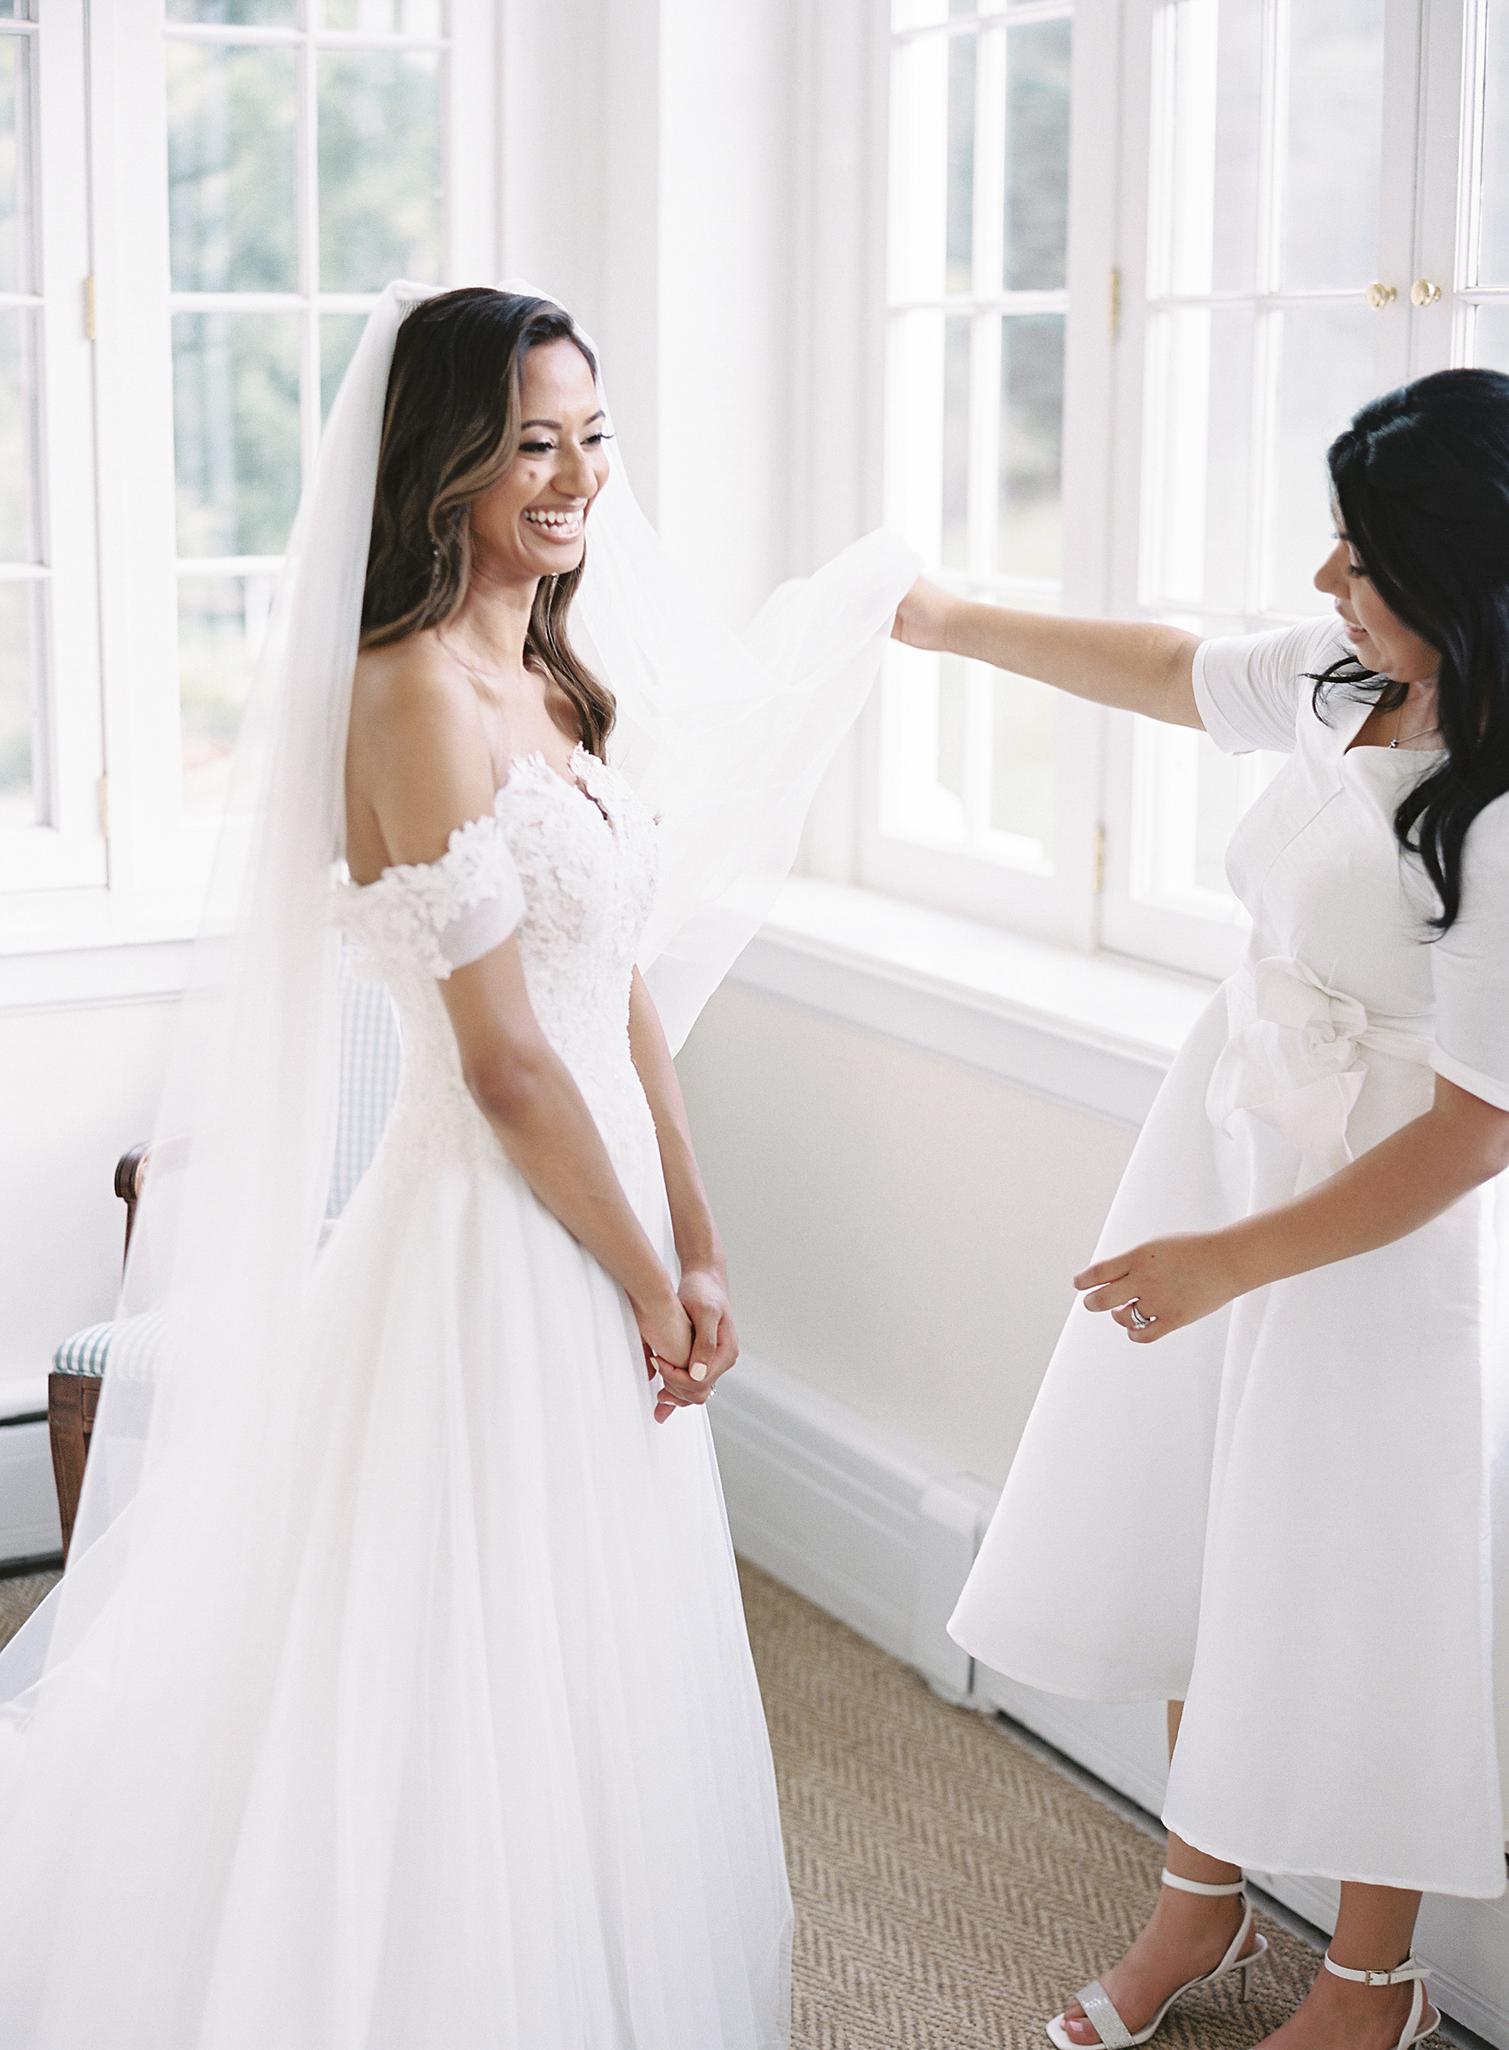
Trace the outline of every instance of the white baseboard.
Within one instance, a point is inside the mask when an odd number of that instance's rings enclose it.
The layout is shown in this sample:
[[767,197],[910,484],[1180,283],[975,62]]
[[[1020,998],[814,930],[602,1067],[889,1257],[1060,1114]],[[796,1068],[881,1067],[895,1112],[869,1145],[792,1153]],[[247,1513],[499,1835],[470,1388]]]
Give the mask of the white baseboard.
[[0,1566],[55,1556],[61,1551],[61,1534],[46,1420],[28,1420],[25,1414],[0,1423]]
[[[1013,1717],[1104,1782],[1155,1815],[1161,1807],[1166,1769],[1162,1705],[1087,1704],[1041,1694],[974,1664],[949,1639],[945,1628],[993,1506],[995,1492],[973,1476],[931,1472],[926,1460],[790,1374],[747,1356],[720,1388],[712,1416],[733,1537],[741,1554],[888,1652],[915,1667],[946,1698]],[[1450,2016],[1502,2050],[1509,2050],[1509,1900],[1494,1903],[1428,1898],[1421,1917],[1418,1949],[1434,1966],[1433,1991]],[[1266,1890],[1324,1931],[1334,1927],[1336,1891],[1323,1881],[1253,1875]]]

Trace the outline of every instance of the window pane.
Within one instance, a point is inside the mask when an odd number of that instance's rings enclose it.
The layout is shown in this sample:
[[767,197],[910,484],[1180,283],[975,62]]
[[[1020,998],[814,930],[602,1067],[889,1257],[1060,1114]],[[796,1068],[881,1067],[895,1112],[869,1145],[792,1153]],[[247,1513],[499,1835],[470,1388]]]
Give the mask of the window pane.
[[218,815],[224,806],[229,767],[275,585],[274,575],[230,578],[183,578],[179,594],[179,655],[183,801],[186,813],[193,816]]
[[284,547],[300,488],[299,388],[299,320],[293,314],[177,314],[173,321],[175,452],[178,506],[178,550],[182,557],[279,553]]
[[1240,0],[1165,0],[1160,27],[1172,46],[1160,71],[1168,83],[1155,114],[1160,161],[1160,220],[1155,223],[1154,249],[1163,255],[1150,283],[1153,292],[1196,295],[1253,291],[1258,281],[1258,178],[1262,130],[1262,7]]
[[368,51],[318,55],[321,286],[330,291],[377,291],[395,276],[438,282],[442,267],[440,71],[436,52]]
[[34,757],[35,707],[40,695],[40,644],[37,632],[38,586],[30,580],[0,580],[0,828],[26,827],[38,821]]
[[968,513],[969,509],[971,322],[967,317],[949,317],[945,321],[942,439],[942,496],[939,558],[944,566],[963,569],[968,563]]
[[887,675],[882,696],[881,830],[896,836],[936,843],[958,843],[964,836],[964,797],[972,665],[953,656],[908,656],[904,675]]
[[974,36],[953,37],[948,44],[947,241],[945,267],[945,289],[951,292],[968,292],[972,281],[974,201],[975,125],[978,43]]
[[36,350],[37,310],[26,307],[0,308],[0,561],[35,563],[41,560],[40,539],[37,529],[34,434],[39,397]]
[[1133,887],[1139,901],[1203,916],[1235,920],[1241,915],[1225,879],[1225,852],[1235,823],[1254,795],[1251,773],[1238,759],[1218,755],[1197,731],[1138,723],[1134,744],[1134,782],[1138,827],[1135,839]]
[[1477,308],[1471,360],[1473,364],[1509,373],[1509,305],[1493,304]]
[[168,0],[167,16],[170,21],[251,26],[294,26],[297,16],[297,0]]
[[994,829],[1027,838],[1046,847],[1052,843],[1054,831],[1056,760],[1056,711],[1054,690],[1033,680],[993,672],[992,781],[990,799],[990,824]]
[[1018,27],[1007,34],[1005,233],[1002,276],[1007,290],[1062,288],[1066,273],[1069,155],[1070,23],[1066,20]]
[[1242,760],[1207,747],[1199,751],[1192,847],[1190,853],[1192,882],[1197,890],[1224,896],[1229,888],[1226,873],[1226,855],[1234,827],[1250,800],[1242,788],[1243,770]]
[[321,419],[326,418],[367,319],[366,314],[325,314],[320,320],[321,389]]
[[1377,273],[1384,41],[1378,0],[1288,0],[1288,82],[1282,230],[1281,286],[1287,290],[1363,286]]
[[891,518],[925,557],[952,567],[964,567],[967,553],[970,349],[969,317],[913,312],[893,322],[888,385],[888,492]]
[[974,130],[977,48],[974,35],[928,38],[901,46],[894,55],[892,88],[890,200],[890,267],[892,300],[937,298],[943,291],[967,291],[971,285],[974,190]]
[[0,40],[0,290],[26,292],[36,290],[33,272],[31,197],[30,41],[11,35]]
[[296,52],[289,48],[169,42],[167,52],[172,285],[183,291],[294,290],[298,284],[296,192]]
[[443,32],[442,0],[323,0],[323,22],[328,29],[423,36],[437,36]]
[[1266,572],[1259,610],[1302,615],[1318,607],[1312,574],[1333,545],[1325,455],[1329,443],[1360,405],[1374,395],[1374,316],[1361,305],[1306,307],[1268,316],[1277,322],[1278,361],[1267,483]]
[[1482,173],[1480,197],[1481,211],[1475,281],[1493,285],[1509,285],[1509,7],[1500,0],[1486,8],[1485,92],[1482,119]]
[[1145,467],[1149,482],[1141,583],[1144,602],[1156,609],[1178,602],[1233,615],[1248,610],[1247,571],[1251,493],[1250,449],[1255,317],[1249,306],[1217,309],[1183,309],[1154,316],[1149,331]]
[[969,664],[956,656],[945,654],[939,657],[938,703],[934,779],[938,788],[957,800],[961,824],[965,790],[965,769],[968,735]]
[[998,567],[1005,575],[1058,580],[1062,565],[1061,499],[1064,339],[1063,316],[1006,316],[1002,322],[1001,359],[1001,441],[999,471]]

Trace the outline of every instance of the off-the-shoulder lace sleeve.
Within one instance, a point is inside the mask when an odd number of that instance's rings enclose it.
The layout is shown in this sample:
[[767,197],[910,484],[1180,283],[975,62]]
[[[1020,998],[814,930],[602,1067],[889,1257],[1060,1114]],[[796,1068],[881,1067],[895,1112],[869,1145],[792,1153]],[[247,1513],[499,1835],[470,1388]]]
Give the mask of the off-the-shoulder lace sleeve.
[[394,865],[380,879],[404,921],[406,941],[423,965],[440,980],[476,960],[506,939],[516,928],[524,914],[524,897],[519,875],[498,818],[491,813],[453,829],[445,853],[430,863]]

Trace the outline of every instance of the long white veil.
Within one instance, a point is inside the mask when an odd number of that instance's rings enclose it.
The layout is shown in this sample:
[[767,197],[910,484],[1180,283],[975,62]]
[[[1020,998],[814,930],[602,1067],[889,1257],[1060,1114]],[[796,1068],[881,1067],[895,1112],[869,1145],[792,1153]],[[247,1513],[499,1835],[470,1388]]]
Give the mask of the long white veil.
[[[117,1688],[173,1673],[173,1698],[162,1703],[163,1747],[211,1741],[200,1727],[248,1636],[229,1591],[240,1556],[279,1546],[281,1500],[298,1467],[287,1424],[295,1382],[320,1370],[299,1337],[330,1181],[338,1085],[338,942],[329,919],[332,872],[344,845],[344,756],[388,370],[401,318],[433,288],[395,282],[372,313],[335,401],[295,525],[232,774],[225,824],[158,1116],[66,1576],[0,1657],[0,1843],[11,1823],[40,1824],[49,1776],[67,1771],[71,1746],[100,1742]],[[572,613],[573,634],[619,702],[611,755],[662,819],[663,882],[641,958],[674,1047],[679,1045],[786,874],[815,785],[874,678],[895,606],[916,570],[911,553],[885,534],[857,543],[812,579],[779,590],[744,637],[722,625],[668,560],[634,499],[615,452],[613,472],[592,510],[586,569]],[[248,1716],[268,1675],[244,1674]]]

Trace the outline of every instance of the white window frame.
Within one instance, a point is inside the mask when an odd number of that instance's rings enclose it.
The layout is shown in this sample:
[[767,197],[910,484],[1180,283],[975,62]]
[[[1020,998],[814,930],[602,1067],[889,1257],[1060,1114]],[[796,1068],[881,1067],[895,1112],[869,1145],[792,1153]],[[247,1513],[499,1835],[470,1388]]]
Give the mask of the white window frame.
[[[1143,617],[1138,576],[1143,521],[1153,23],[1146,5],[1078,0],[1072,89],[1069,360],[1066,365],[1064,450],[1065,610],[1094,616]],[[878,830],[882,711],[872,702],[862,723],[854,789],[829,795],[829,813],[809,839],[811,871],[1090,952],[1121,955],[1204,978],[1228,973],[1243,945],[1242,918],[1235,905],[1144,901],[1136,889],[1149,822],[1135,795],[1149,784],[1148,757],[1161,742],[1169,753],[1212,745],[1197,734],[1164,734],[1135,719],[1066,698],[1060,712],[1060,755],[1074,770],[1059,780],[1064,849],[1051,880],[965,853],[888,840]],[[1398,294],[1380,321],[1376,390],[1461,359],[1478,304],[1509,305],[1509,288],[1465,287],[1468,217],[1463,184],[1474,161],[1474,91],[1483,0],[1385,0],[1385,98],[1416,150],[1385,150],[1380,198],[1380,275]],[[885,115],[871,119],[865,186],[868,210],[857,273],[845,282],[872,336],[884,334],[887,140]],[[877,338],[865,370],[870,445],[853,453],[866,518],[883,519],[881,342]],[[888,106],[889,9],[865,8],[865,80],[872,109]],[[1203,614],[1198,631],[1240,633],[1283,622],[1276,616]],[[813,506],[832,494],[832,446],[811,469]],[[1418,277],[1443,284],[1441,303],[1413,306],[1410,287]],[[1274,763],[1252,757],[1241,770],[1245,790],[1254,795]],[[837,300],[814,298],[814,332],[836,326]],[[829,119],[854,118],[829,79]],[[1110,288],[1121,310],[1113,344],[1104,317]]]
[[[1141,10],[1124,52],[1125,106],[1121,184],[1126,200],[1119,254],[1127,313],[1116,369],[1113,548],[1109,611],[1116,617],[1176,618],[1204,634],[1241,634],[1287,623],[1293,615],[1205,613],[1191,623],[1167,610],[1149,611],[1140,588],[1140,566],[1154,498],[1143,467],[1144,450],[1159,439],[1158,425],[1146,416],[1150,223],[1163,166],[1154,160],[1152,123],[1158,23],[1151,10]],[[1105,863],[1099,930],[1102,949],[1204,976],[1223,976],[1234,966],[1245,944],[1245,921],[1236,903],[1192,889],[1186,898],[1154,899],[1143,889],[1162,797],[1178,788],[1181,770],[1211,743],[1192,733],[1161,730],[1127,715],[1108,714]],[[1378,220],[1381,279],[1398,280],[1398,299],[1379,313],[1373,386],[1381,392],[1415,374],[1425,322],[1410,303],[1409,284],[1426,260],[1425,216],[1410,151],[1383,151]],[[1418,0],[1385,0],[1384,133],[1423,134]],[[1275,762],[1256,756],[1243,759],[1238,777],[1244,803],[1254,799]],[[1261,283],[1256,295],[1233,296],[1232,302],[1282,306],[1286,297]],[[1260,387],[1252,397],[1259,419],[1269,394]],[[1313,617],[1323,615],[1326,602],[1317,595]]]
[[93,395],[88,296],[90,235],[84,54],[85,0],[47,0],[44,20],[6,22],[5,32],[30,44],[32,97],[30,186],[35,202],[36,291],[0,295],[0,304],[39,309],[38,408],[33,422],[40,564],[0,570],[6,580],[29,583],[40,598],[42,674],[32,779],[42,822],[0,831],[0,912],[21,893],[85,890],[103,884],[107,862],[98,801],[102,748],[94,521],[76,515],[94,502]]
[[[1102,724],[1096,708],[1066,697],[1054,708],[1058,754],[1076,773],[1058,778],[1054,834],[1045,865],[1035,848],[1013,847],[1009,835],[994,835],[988,854],[894,837],[882,831],[880,783],[884,708],[877,700],[868,708],[861,729],[861,789],[853,870],[855,881],[893,895],[1035,934],[1083,950],[1093,946],[1094,877],[1098,866]],[[1106,594],[1108,528],[1101,479],[1109,437],[1112,382],[1111,281],[1115,226],[1109,192],[1102,206],[1076,204],[1074,194],[1105,187],[1103,148],[1115,129],[1118,40],[1115,9],[1079,0],[1072,17],[1070,168],[1071,209],[1067,250],[1063,466],[1064,569],[1061,600],[1066,611],[1100,611]],[[889,318],[884,259],[884,203],[863,286],[875,330],[883,335]],[[870,75],[886,95],[892,34],[885,7],[867,9]],[[888,175],[886,121],[875,122],[870,168],[871,192],[885,194]],[[1013,28],[1063,16],[1064,7],[1023,2],[998,17]],[[905,691],[907,656],[898,656],[888,688]],[[884,517],[883,478],[875,478],[873,517]],[[971,588],[963,578],[944,578],[959,589]],[[987,510],[974,506],[972,524]]]
[[[94,452],[88,490],[73,502],[97,507],[97,520],[70,517],[58,524],[68,547],[99,546],[86,575],[69,565],[80,599],[67,624],[73,644],[89,639],[89,690],[79,689],[79,669],[63,669],[62,718],[87,726],[92,703],[97,737],[80,796],[94,825],[94,856],[69,916],[40,884],[0,899],[0,945],[26,949],[80,932],[108,935],[191,931],[213,851],[214,825],[181,819],[171,353],[164,0],[121,0],[117,6],[84,8],[84,0],[46,0],[48,36],[71,15],[77,25],[73,44],[49,69],[53,90],[74,93],[78,119],[50,103],[38,130],[51,157],[72,158],[73,178],[92,215],[92,252],[70,245],[71,262],[49,250],[47,313],[62,351],[73,306],[83,307],[86,281],[94,314],[93,395],[69,408],[65,422]],[[499,203],[500,19],[490,0],[449,0],[443,69],[444,263],[440,284],[489,278],[497,263]],[[294,44],[311,66],[317,48],[424,47],[413,38],[306,29],[309,0],[301,0],[296,29],[194,29],[194,40]],[[319,430],[317,384],[305,370],[301,433],[306,464]],[[91,354],[79,312],[79,345],[60,358],[75,376]],[[309,166],[316,146],[309,122],[301,122],[300,145]],[[309,280],[296,293],[269,303],[302,309]],[[78,278],[78,298],[56,284],[71,271]],[[108,820],[108,888],[100,824]],[[306,175],[303,204],[314,205],[314,187]],[[350,299],[351,311],[371,305],[374,296]]]

